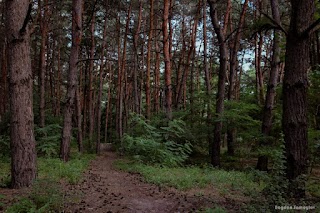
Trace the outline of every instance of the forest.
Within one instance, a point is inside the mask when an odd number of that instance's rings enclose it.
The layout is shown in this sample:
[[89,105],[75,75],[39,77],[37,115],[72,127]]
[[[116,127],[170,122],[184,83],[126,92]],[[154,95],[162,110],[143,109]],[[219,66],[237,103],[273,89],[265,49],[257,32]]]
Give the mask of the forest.
[[319,212],[320,202],[320,2],[314,0],[93,0],[0,0],[0,212],[12,213],[21,212],[194,212],[204,213],[233,212],[277,212],[285,210],[289,212]]

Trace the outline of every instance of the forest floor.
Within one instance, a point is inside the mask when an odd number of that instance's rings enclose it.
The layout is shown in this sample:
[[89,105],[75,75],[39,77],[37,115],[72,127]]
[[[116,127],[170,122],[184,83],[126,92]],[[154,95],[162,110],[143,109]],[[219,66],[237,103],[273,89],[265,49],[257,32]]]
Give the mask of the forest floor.
[[201,212],[208,208],[214,209],[216,206],[222,207],[229,212],[239,212],[241,206],[246,200],[229,200],[218,195],[212,187],[198,190],[179,191],[173,188],[165,187],[160,187],[153,184],[146,183],[141,175],[121,171],[118,169],[114,168],[114,162],[119,158],[116,153],[108,151],[104,153],[91,162],[89,169],[85,172],[83,180],[79,184],[68,186],[66,190],[68,194],[65,196],[76,198],[65,205],[65,212],[92,212],[96,213],[121,212],[157,213],[190,212]]

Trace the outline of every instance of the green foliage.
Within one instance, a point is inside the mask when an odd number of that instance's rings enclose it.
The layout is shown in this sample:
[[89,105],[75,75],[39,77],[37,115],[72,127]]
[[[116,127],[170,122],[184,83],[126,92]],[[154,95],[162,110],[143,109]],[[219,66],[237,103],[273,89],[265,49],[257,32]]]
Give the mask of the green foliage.
[[238,141],[250,142],[256,140],[261,136],[260,129],[261,126],[260,115],[261,110],[259,106],[255,104],[252,104],[239,101],[225,101],[225,110],[223,115],[221,119],[224,123],[225,128],[237,128],[237,133]]
[[215,207],[214,209],[208,208],[203,211],[200,212],[202,213],[226,213],[227,212],[224,208],[220,207]]
[[164,166],[173,167],[180,165],[187,159],[189,155],[192,151],[190,141],[186,136],[188,135],[185,124],[182,120],[177,120],[169,121],[168,126],[157,128],[147,123],[145,119],[137,115],[133,115],[130,123],[131,129],[128,134],[125,134],[123,138],[122,147],[123,151],[128,155],[133,156],[137,160],[145,163],[160,164]]
[[215,169],[209,167],[205,168],[194,167],[190,167],[182,168],[184,167],[171,168],[156,166],[151,166],[137,163],[122,161],[116,161],[115,164],[117,168],[127,171],[132,172],[137,172],[144,176],[146,181],[162,186],[167,186],[174,187],[181,190],[185,190],[193,188],[203,188],[209,185],[214,186],[219,192],[223,196],[227,194],[231,194],[235,191],[239,191],[246,195],[253,195],[262,190],[264,186],[263,184],[259,184],[254,181],[254,175],[250,173],[246,173],[237,171],[227,171]]
[[61,137],[61,131],[62,127],[58,124],[50,124],[42,128],[35,128],[35,136],[37,143],[37,151],[38,155],[42,156],[51,157],[56,157],[58,156],[59,148]]
[[283,205],[287,203],[288,191],[289,182],[286,177],[285,172],[286,168],[285,163],[286,163],[285,150],[284,144],[281,144],[279,148],[279,149],[273,151],[273,156],[272,154],[271,158],[273,162],[273,166],[271,175],[264,177],[267,179],[268,183],[267,187],[265,188],[264,193],[269,203],[270,209],[274,207],[276,205]]

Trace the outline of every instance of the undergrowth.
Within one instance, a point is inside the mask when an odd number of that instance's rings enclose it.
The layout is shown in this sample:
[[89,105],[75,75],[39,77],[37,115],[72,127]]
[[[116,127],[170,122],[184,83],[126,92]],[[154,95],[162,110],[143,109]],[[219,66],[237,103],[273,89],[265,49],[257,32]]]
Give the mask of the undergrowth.
[[[64,180],[64,182],[71,184],[76,184],[81,180],[82,174],[85,170],[90,162],[94,157],[94,155],[84,154],[86,155],[79,155],[72,158],[69,162],[65,163],[59,159],[55,158],[38,158],[38,178],[33,185],[30,193],[26,196],[21,198],[15,203],[7,208],[5,212],[7,213],[26,212],[35,212],[39,213],[54,212],[59,212],[63,211],[64,203],[68,201],[65,198],[64,194],[65,192],[61,185],[61,181]],[[9,167],[9,163],[1,164],[7,169],[6,172],[1,170],[1,177],[8,177],[4,180],[1,179],[0,186],[7,187],[10,182]]]
[[146,181],[161,186],[167,186],[176,188],[180,190],[184,190],[200,188],[204,188],[210,185],[217,189],[220,195],[222,196],[235,191],[239,191],[244,195],[253,195],[259,193],[266,186],[262,183],[258,183],[254,181],[254,175],[247,173],[236,171],[226,171],[212,168],[186,167],[180,167],[172,168],[157,166],[152,166],[123,160],[115,161],[115,166],[119,169],[130,172],[139,173],[144,177]]

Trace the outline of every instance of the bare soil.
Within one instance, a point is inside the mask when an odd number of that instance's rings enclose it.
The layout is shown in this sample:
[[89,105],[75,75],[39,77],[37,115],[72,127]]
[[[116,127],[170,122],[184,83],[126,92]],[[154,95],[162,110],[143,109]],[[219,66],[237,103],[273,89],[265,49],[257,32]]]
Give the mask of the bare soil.
[[210,188],[198,190],[195,189],[183,192],[167,187],[160,187],[152,184],[146,183],[141,175],[124,172],[114,168],[112,163],[119,158],[114,152],[106,152],[94,160],[85,174],[82,182],[77,185],[69,186],[67,192],[67,197],[74,198],[65,206],[65,212],[83,212],[106,213],[113,213],[117,212],[122,213],[158,213],[191,212],[197,212],[209,208],[213,208],[217,206],[221,206],[229,210],[227,212],[239,212],[240,208],[241,200],[229,200],[215,193],[214,189]]

